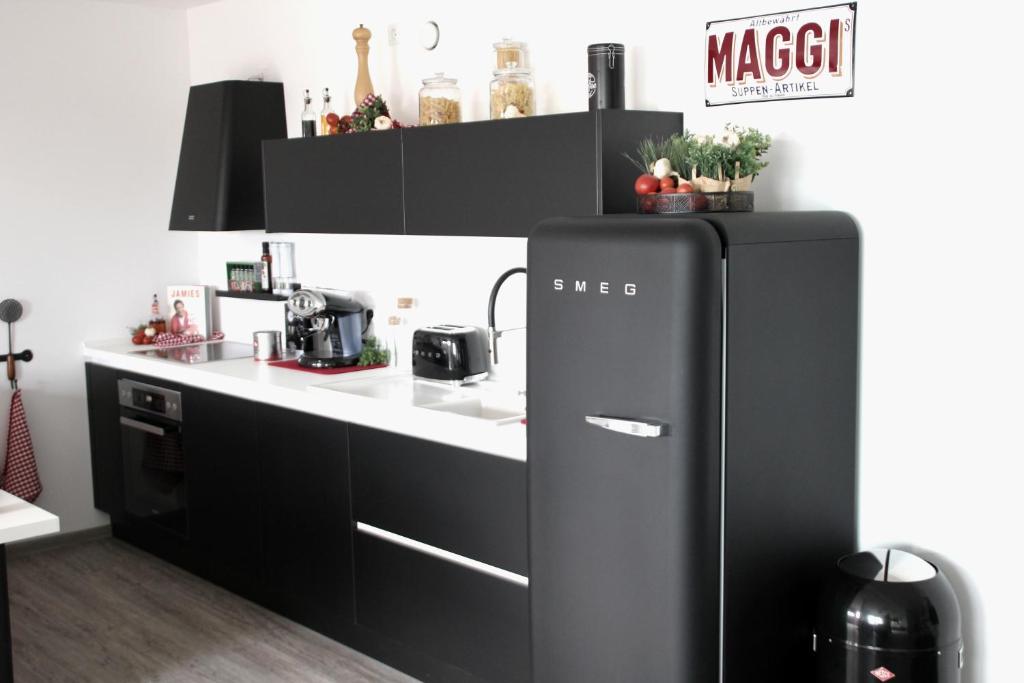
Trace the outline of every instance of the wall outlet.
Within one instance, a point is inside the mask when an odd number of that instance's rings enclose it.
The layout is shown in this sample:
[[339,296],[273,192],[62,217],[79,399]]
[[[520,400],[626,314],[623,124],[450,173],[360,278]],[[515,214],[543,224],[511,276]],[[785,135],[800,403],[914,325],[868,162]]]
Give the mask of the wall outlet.
[[386,29],[387,43],[389,47],[398,47],[402,42],[406,37],[423,49],[429,51],[435,49],[439,42],[440,32],[438,23],[432,20],[424,22],[410,22],[389,24]]

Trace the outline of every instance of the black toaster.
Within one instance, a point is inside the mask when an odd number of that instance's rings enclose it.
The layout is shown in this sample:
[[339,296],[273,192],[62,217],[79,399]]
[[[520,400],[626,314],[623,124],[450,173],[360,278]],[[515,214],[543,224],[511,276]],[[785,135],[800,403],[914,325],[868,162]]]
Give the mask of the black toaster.
[[488,373],[488,355],[486,339],[482,330],[471,326],[453,325],[436,325],[418,329],[413,333],[412,348],[412,372],[415,377],[432,380],[464,384],[479,381],[486,378]]

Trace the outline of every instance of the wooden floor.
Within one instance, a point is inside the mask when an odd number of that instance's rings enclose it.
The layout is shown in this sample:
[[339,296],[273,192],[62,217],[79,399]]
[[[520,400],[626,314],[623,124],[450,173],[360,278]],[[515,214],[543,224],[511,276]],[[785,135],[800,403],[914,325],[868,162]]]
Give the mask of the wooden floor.
[[101,681],[107,683],[151,681],[186,681],[405,682],[414,680],[353,650],[268,611],[117,540],[106,538],[73,545],[24,553],[12,552],[9,557],[9,584],[15,675],[17,682]]

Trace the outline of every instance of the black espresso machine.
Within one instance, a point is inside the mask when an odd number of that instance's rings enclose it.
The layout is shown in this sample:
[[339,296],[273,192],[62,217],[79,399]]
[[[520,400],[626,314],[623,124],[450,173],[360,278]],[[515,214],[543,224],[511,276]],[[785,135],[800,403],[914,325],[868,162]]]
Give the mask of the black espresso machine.
[[373,312],[345,291],[301,289],[294,292],[286,302],[286,346],[289,351],[299,352],[298,362],[301,366],[315,368],[330,368],[354,365],[358,362],[362,351],[363,339],[373,317]]

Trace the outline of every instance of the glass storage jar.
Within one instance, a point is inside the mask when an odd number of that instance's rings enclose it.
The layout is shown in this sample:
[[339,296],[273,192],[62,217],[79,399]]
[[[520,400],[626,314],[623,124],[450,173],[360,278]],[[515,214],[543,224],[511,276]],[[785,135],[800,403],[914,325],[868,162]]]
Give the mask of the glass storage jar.
[[461,122],[461,107],[460,103],[461,95],[455,78],[446,77],[443,72],[438,72],[435,76],[423,79],[423,86],[419,92],[419,125],[423,126],[456,123]]
[[504,39],[494,45],[497,67],[493,73],[494,77],[490,85],[490,119],[514,118],[535,115],[534,86],[532,71],[527,64],[527,51],[525,43]]

